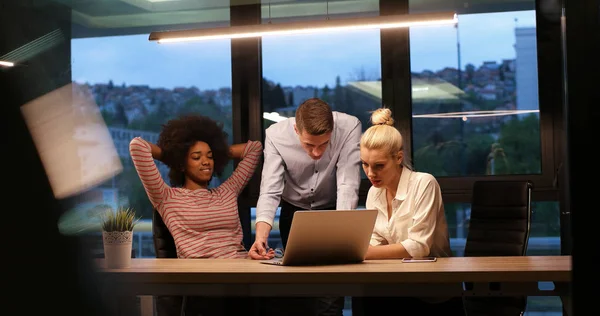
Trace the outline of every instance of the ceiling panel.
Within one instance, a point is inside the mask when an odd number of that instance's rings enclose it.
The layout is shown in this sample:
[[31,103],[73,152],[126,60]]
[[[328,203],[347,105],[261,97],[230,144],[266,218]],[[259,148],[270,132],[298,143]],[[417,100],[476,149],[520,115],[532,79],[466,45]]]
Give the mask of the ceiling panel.
[[361,12],[373,11],[378,13],[378,0],[240,0],[73,0],[51,0],[69,6],[72,10],[72,19],[73,25],[72,36],[75,38],[146,33],[154,31],[221,26],[229,25],[229,10],[230,6],[262,3],[262,17],[268,17],[270,11],[274,21],[278,19],[285,20],[291,17],[299,17],[304,19],[319,18],[325,14],[328,5],[330,15],[346,15]]
[[[229,25],[229,6],[253,4],[262,3],[262,18],[276,22],[280,21],[320,19],[327,15],[333,18],[349,16],[379,14],[379,0],[211,0],[36,0],[30,0],[37,3],[46,2],[62,3],[72,9],[73,37],[78,38],[84,37],[148,33],[155,31],[221,26]],[[533,9],[534,0],[409,0],[410,12],[425,12],[454,10],[463,14],[470,13],[524,10]]]

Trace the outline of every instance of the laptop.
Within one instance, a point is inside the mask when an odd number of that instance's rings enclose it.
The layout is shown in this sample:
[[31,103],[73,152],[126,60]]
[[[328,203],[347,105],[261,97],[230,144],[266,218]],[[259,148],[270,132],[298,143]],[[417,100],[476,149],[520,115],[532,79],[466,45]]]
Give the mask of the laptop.
[[296,265],[318,265],[360,263],[364,261],[377,216],[377,209],[369,210],[308,210],[295,212],[293,217],[287,244],[283,257],[262,261],[260,263],[291,266]]

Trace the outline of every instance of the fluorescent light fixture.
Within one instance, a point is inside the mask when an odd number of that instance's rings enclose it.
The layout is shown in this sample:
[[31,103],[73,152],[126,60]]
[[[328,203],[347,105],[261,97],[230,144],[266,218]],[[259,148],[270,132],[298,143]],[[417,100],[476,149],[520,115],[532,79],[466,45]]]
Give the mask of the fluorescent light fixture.
[[14,67],[15,64],[13,62],[5,61],[0,60],[0,67]]
[[41,53],[57,45],[66,39],[59,28],[55,30],[31,41],[23,45],[4,55],[0,55],[0,67],[5,67],[26,66],[28,60]]
[[318,21],[308,21],[240,26],[184,30],[152,32],[149,37],[149,41],[157,41],[158,43],[179,42],[221,39],[227,39],[246,38],[277,35],[286,35],[316,33],[369,29],[382,29],[421,26],[455,24],[458,22],[456,12],[442,12],[440,13],[431,13],[396,15],[370,17],[320,20]]
[[413,115],[414,118],[461,118],[465,122],[467,118],[482,117],[500,116],[513,115],[533,113],[539,113],[539,110],[486,110],[484,111],[473,111],[455,112],[441,113],[427,114]]

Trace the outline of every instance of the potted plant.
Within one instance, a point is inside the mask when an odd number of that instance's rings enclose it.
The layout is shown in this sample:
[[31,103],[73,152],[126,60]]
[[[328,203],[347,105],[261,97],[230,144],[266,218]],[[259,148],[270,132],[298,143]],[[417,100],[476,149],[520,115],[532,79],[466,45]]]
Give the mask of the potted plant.
[[130,266],[131,260],[133,233],[133,229],[139,219],[140,218],[136,218],[134,210],[130,208],[118,208],[115,212],[111,208],[103,215],[101,224],[102,228],[103,243],[104,249],[104,255],[107,268],[125,268]]

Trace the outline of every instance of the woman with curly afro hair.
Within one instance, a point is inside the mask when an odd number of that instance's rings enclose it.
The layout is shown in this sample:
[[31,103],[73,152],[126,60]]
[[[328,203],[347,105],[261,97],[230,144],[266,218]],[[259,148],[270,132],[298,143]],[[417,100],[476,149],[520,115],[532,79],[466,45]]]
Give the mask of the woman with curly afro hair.
[[[168,121],[163,127],[156,145],[137,137],[130,142],[130,153],[135,167],[151,203],[160,215],[174,238],[177,252],[179,258],[248,258],[248,254],[243,244],[243,234],[238,212],[237,198],[253,175],[262,155],[262,144],[258,141],[249,141],[245,143],[228,146],[226,135],[221,125],[210,118],[198,115],[187,115]],[[215,189],[209,189],[209,184],[214,174],[220,175],[230,158],[242,160],[229,178]],[[153,159],[161,161],[170,168],[169,176],[170,185],[165,184]],[[220,302],[218,308],[211,306],[212,313],[204,308],[203,315],[225,315],[223,305],[233,305]],[[203,301],[202,305],[214,305]],[[187,305],[194,305],[189,299]]]
[[193,115],[195,116],[183,116],[178,119],[172,120],[168,122],[163,127],[156,145],[162,150],[161,161],[170,168],[169,177],[170,183],[172,187],[186,187],[186,181],[188,181],[188,186],[194,186],[194,183],[204,185],[205,179],[202,178],[205,174],[198,174],[201,179],[195,179],[196,173],[189,173],[187,177],[185,171],[188,160],[189,149],[198,142],[202,142],[206,143],[212,152],[213,170],[211,174],[216,174],[220,176],[228,162],[229,158],[229,147],[227,143],[227,134],[223,131],[221,126],[215,121],[207,117]]

